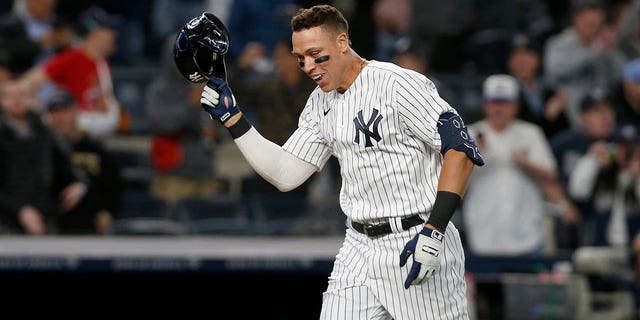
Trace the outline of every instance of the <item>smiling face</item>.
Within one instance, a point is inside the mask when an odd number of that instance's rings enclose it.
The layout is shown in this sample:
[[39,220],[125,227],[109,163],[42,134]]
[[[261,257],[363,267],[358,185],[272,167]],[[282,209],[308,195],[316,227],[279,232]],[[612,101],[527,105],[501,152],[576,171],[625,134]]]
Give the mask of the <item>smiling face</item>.
[[518,108],[517,106],[517,102],[513,101],[486,101],[484,104],[485,117],[487,121],[492,128],[497,131],[501,131],[508,127],[511,122],[516,117]]
[[[297,57],[298,61],[305,64],[301,68],[325,93],[342,87],[348,87],[345,82],[345,75],[347,64],[344,57],[349,49],[347,35],[344,33],[333,32],[320,26],[309,28],[294,32],[292,36],[293,54]],[[329,60],[318,63],[315,62],[316,59],[324,56],[329,56]]]

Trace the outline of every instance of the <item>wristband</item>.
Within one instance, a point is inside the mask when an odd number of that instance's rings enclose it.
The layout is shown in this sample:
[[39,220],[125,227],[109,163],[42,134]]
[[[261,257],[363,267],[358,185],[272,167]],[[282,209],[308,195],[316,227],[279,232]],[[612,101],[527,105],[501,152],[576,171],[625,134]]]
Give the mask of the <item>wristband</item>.
[[239,138],[247,132],[252,128],[252,126],[247,119],[243,116],[241,116],[237,122],[233,125],[229,127],[228,128],[228,132],[229,131],[233,139]]
[[427,222],[427,224],[430,224],[438,230],[443,233],[446,231],[446,228],[450,220],[458,206],[462,198],[457,194],[452,192],[442,191],[438,191],[436,197],[431,213]]

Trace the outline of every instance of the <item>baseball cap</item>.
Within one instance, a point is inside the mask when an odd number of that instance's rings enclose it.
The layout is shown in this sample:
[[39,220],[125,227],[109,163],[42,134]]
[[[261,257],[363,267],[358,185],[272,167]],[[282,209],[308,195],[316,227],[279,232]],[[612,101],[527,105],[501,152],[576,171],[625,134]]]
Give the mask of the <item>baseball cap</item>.
[[606,94],[603,90],[595,89],[583,97],[580,103],[580,111],[583,112],[591,110],[602,103],[608,103],[608,98]]
[[117,29],[121,22],[119,17],[112,15],[108,13],[103,9],[97,6],[91,6],[82,13],[78,20],[77,32],[82,36],[84,36],[96,29],[101,28]]
[[49,111],[53,111],[62,109],[67,108],[74,107],[76,102],[74,97],[69,93],[62,91],[60,91],[53,94],[47,101],[46,106]]
[[518,84],[514,77],[504,74],[490,75],[484,82],[483,89],[483,99],[486,101],[513,102],[518,99]]
[[628,62],[624,67],[623,72],[623,77],[624,81],[633,82],[640,82],[640,58]]

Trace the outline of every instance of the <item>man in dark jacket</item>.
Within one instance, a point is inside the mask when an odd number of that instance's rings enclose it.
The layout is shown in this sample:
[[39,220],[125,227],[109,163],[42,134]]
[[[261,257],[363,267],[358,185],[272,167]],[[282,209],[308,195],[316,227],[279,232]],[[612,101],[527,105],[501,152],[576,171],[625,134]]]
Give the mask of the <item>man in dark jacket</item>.
[[87,193],[78,206],[71,210],[58,216],[57,223],[60,234],[102,234],[108,232],[111,225],[120,208],[122,201],[124,186],[119,164],[114,156],[103,146],[101,142],[91,137],[79,128],[77,121],[78,110],[74,97],[65,92],[59,92],[52,97],[47,106],[50,123],[53,130],[61,139],[65,148],[71,155],[71,160],[76,169],[80,169],[89,181],[89,187]]
[[57,4],[57,0],[26,0],[24,3],[24,10],[15,10],[0,17],[0,47],[8,50],[12,61],[12,72],[16,74],[20,74],[28,69],[49,54],[53,53],[61,47],[63,42],[69,43],[68,39],[63,41],[58,24],[60,21],[56,15],[55,11]]
[[54,232],[54,215],[72,210],[85,195],[86,186],[73,171],[68,155],[64,152],[52,132],[41,120],[39,115],[29,110],[22,87],[15,82],[9,81],[0,84],[0,228],[4,232],[15,233],[42,234]]

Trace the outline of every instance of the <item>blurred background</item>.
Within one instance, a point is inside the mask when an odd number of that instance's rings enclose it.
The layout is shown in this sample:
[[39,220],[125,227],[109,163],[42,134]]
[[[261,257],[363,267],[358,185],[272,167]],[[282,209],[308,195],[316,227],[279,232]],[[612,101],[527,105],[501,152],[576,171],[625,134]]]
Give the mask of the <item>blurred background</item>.
[[[362,0],[326,1],[276,0],[13,0],[0,1],[0,276],[8,300],[33,305],[54,299],[63,288],[74,292],[55,305],[84,302],[116,315],[176,313],[181,319],[201,314],[215,318],[314,319],[319,316],[322,295],[346,226],[338,203],[341,181],[336,158],[296,190],[283,194],[256,175],[236,148],[229,134],[200,110],[201,85],[188,83],[176,71],[171,54],[177,29],[206,10],[214,13],[229,27],[228,81],[243,112],[264,136],[281,146],[297,126],[297,119],[314,85],[300,70],[291,52],[289,20],[299,8],[324,3],[338,7],[346,16],[354,49],[365,59],[392,62],[426,75],[438,87],[441,96],[460,112],[489,164],[477,168],[461,207],[453,218],[464,239],[470,319],[637,319],[640,302],[640,236],[640,0],[579,1],[509,0]],[[49,308],[46,314],[70,314],[70,309]],[[37,308],[16,308],[16,314],[43,311]]]

